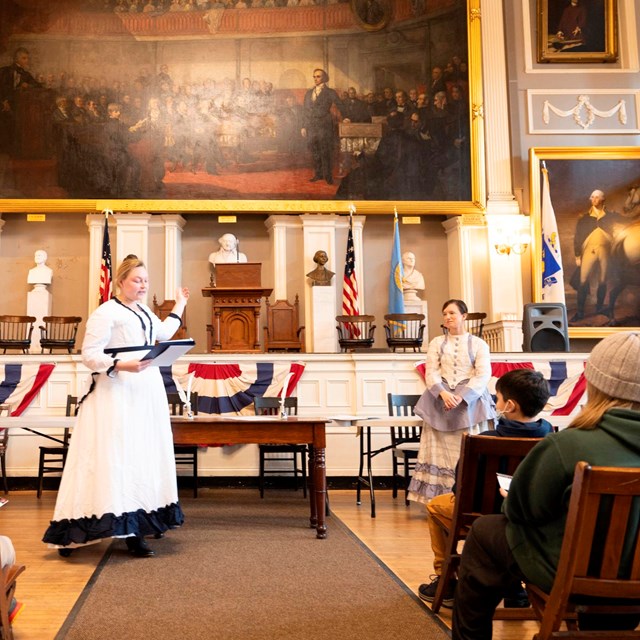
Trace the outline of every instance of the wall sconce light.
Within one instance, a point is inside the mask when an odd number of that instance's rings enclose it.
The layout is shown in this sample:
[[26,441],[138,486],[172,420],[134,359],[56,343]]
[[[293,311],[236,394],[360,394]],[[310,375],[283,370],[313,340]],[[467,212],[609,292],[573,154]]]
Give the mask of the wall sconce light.
[[499,232],[495,246],[496,252],[500,255],[506,255],[508,256],[512,254],[521,255],[525,253],[529,246],[530,242],[530,236],[528,233],[521,231],[511,231],[509,232]]

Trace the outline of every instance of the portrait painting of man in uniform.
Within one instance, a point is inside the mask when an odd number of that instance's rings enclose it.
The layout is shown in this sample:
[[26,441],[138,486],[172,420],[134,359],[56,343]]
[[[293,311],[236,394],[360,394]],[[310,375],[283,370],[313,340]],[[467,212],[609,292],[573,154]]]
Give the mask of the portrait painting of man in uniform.
[[482,103],[482,63],[479,21],[469,20],[469,0],[454,1],[444,10],[429,3],[352,0],[322,2],[274,0],[247,3],[200,1],[179,12],[171,1],[158,0],[153,11],[143,11],[144,4],[120,0],[66,0],[60,3],[0,3],[0,89],[2,144],[0,151],[0,211],[22,211],[28,201],[41,200],[45,210],[59,201],[123,200],[146,211],[166,210],[168,201],[185,203],[184,210],[197,209],[207,201],[220,202],[222,208],[255,210],[307,209],[309,199],[318,202],[316,210],[336,210],[336,202],[378,202],[380,211],[388,210],[388,202],[423,202],[423,213],[442,213],[451,201],[461,202],[461,211],[481,209],[485,197],[481,177],[484,173],[483,135],[469,105]]
[[[531,208],[536,238],[541,237],[543,222],[541,180],[534,179],[544,160],[548,173],[550,198],[557,225],[557,234],[561,250],[562,273],[564,288],[570,337],[601,337],[617,330],[640,327],[640,151],[634,148],[603,148],[579,150],[563,148],[532,150]],[[534,301],[544,302],[541,292],[543,272],[540,252],[533,250]]]

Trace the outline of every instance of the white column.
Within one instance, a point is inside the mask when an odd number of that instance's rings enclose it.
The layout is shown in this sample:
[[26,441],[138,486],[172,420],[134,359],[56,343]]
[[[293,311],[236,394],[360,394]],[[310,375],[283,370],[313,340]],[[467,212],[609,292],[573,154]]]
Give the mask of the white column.
[[[325,267],[335,273],[337,269],[335,231],[340,219],[338,215],[325,215],[303,214],[300,218],[303,229],[303,261],[301,266],[306,274],[314,268],[313,255],[319,250],[326,250],[329,260]],[[342,278],[336,273],[329,287],[313,287],[306,281],[304,300],[305,314],[305,347],[308,352],[313,352],[313,346],[315,342],[313,321],[320,311],[313,303],[312,288],[324,288],[322,298],[324,316],[334,322],[336,313],[336,290]]]
[[116,249],[117,253],[114,263],[114,269],[128,254],[134,254],[141,260],[146,263],[148,255],[149,223],[152,216],[144,213],[124,214],[118,213],[113,216],[116,222]]
[[306,350],[316,353],[333,353],[338,351],[338,347],[335,316],[336,315],[327,313],[327,309],[336,307],[336,292],[335,287],[321,286],[313,286],[310,293],[312,314],[311,312],[311,322],[306,322],[305,335],[309,335],[306,341],[312,346]]
[[504,31],[504,16],[502,0],[482,0],[481,5],[482,62],[484,103],[482,108],[485,124],[487,200],[487,214],[496,213],[519,214],[518,204],[513,193],[511,163],[512,156],[509,135],[509,109],[507,89],[508,85]]
[[483,216],[476,216],[470,215],[451,218],[442,223],[447,236],[449,281],[449,297],[462,299],[467,305],[470,311],[485,311],[489,313],[488,269],[487,264],[486,223]]
[[180,214],[165,214],[161,216],[164,227],[164,262],[165,266],[164,273],[164,299],[175,299],[175,292],[178,287],[182,285],[182,234],[186,221]]
[[86,216],[86,223],[89,229],[89,280],[88,303],[88,309],[87,318],[99,305],[99,292],[102,249],[104,222],[105,217],[104,214],[90,214]]
[[[495,249],[495,244],[502,244],[506,239],[519,237],[521,233],[529,234],[529,218],[526,216],[498,215],[487,216],[488,232],[488,245],[491,280],[491,317],[492,321],[505,320],[521,320],[523,311],[522,270],[522,256],[513,253],[501,255]],[[530,248],[524,254],[528,260]],[[505,291],[509,291],[509,295],[504,295]]]
[[272,215],[267,218],[265,225],[268,231],[271,241],[273,260],[273,294],[274,300],[288,300],[287,291],[287,266],[288,262],[287,247],[287,234],[289,229],[296,229],[300,227],[301,223],[297,217],[280,215]]

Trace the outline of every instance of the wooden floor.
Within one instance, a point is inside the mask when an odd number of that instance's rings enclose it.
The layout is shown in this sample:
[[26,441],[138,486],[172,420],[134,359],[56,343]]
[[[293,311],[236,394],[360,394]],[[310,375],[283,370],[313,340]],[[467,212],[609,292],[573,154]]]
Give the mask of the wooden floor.
[[[40,541],[53,513],[55,492],[44,492],[42,499],[38,500],[32,491],[19,491],[9,494],[9,503],[0,509],[0,532],[13,540],[19,561],[27,566],[26,570],[19,578],[17,597],[25,606],[14,623],[15,640],[53,640],[93,572],[109,543],[105,541],[90,547],[64,560]],[[354,491],[331,491],[331,510],[411,589],[417,593],[418,585],[427,581],[432,571],[432,560],[424,508],[416,504],[406,507],[402,499],[393,500],[390,491],[377,491],[376,496],[377,518],[371,519],[368,495],[361,506],[356,505]],[[494,639],[499,640],[522,640],[532,637],[538,626],[535,622],[517,622],[506,621],[494,623]],[[442,621],[450,625],[450,610],[442,609]],[[329,536],[331,531],[331,518],[328,518]],[[200,489],[204,492],[216,489]],[[180,535],[178,531],[170,535]]]

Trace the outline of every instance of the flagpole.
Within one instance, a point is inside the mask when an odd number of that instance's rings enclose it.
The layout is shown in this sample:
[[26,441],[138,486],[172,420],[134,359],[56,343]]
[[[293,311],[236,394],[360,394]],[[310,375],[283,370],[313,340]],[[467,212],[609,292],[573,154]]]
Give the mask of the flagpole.
[[100,271],[99,292],[99,305],[111,299],[113,291],[112,259],[108,223],[108,219],[109,215],[113,215],[113,210],[105,208],[102,212],[105,217],[103,236]]
[[[405,311],[402,283],[404,277],[400,244],[398,216],[396,206],[394,206],[394,227],[390,266],[388,314],[403,314]],[[403,323],[399,323],[394,327],[394,331],[401,331],[405,328]]]

